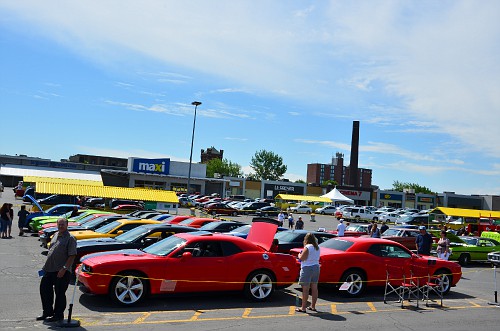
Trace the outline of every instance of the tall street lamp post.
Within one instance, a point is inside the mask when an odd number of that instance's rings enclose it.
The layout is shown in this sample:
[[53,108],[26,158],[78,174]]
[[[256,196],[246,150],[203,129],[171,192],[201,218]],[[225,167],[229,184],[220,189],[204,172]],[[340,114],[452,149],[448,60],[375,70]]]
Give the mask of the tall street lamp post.
[[192,136],[190,153],[189,168],[188,172],[187,191],[189,197],[190,189],[191,174],[192,160],[193,147],[195,130],[196,121],[197,107],[203,103],[196,101],[192,102],[192,103],[195,107],[193,125]]

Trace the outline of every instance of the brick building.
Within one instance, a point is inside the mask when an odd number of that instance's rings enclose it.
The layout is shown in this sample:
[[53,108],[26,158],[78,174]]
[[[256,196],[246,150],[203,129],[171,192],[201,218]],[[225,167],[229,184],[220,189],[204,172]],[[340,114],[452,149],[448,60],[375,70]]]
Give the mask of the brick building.
[[[344,154],[337,152],[335,157],[332,160],[332,164],[323,164],[315,163],[307,165],[307,183],[309,184],[321,186],[324,181],[329,180],[335,180],[339,186],[353,186],[350,182],[350,166],[344,166]],[[363,187],[367,188],[372,186],[372,169],[358,168],[358,179],[359,187]]]

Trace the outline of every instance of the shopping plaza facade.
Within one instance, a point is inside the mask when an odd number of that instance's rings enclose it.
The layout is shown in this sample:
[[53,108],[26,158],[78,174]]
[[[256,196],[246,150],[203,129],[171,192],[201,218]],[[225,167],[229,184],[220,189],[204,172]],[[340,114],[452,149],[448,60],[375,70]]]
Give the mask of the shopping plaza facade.
[[[99,180],[106,186],[131,187],[142,187],[179,192],[186,192],[189,179],[191,190],[203,194],[216,193],[223,197],[234,195],[243,195],[249,199],[262,198],[273,198],[279,194],[285,194],[319,196],[328,192],[333,187],[323,187],[317,184],[295,183],[286,180],[280,181],[271,181],[267,180],[255,181],[240,177],[216,176],[219,178],[210,178],[206,176],[206,163],[191,163],[191,173],[189,173],[189,162],[172,161],[168,158],[149,159],[133,157],[127,159],[113,158],[99,156],[78,154],[70,157],[66,160],[56,161],[23,155],[10,156],[6,155],[0,155],[0,181],[7,187],[13,187],[25,176],[31,176]],[[336,188],[344,195],[353,200],[355,204],[362,205],[403,207],[423,209],[429,209],[439,206],[459,208],[494,210],[500,210],[500,196],[482,195],[465,195],[452,192],[446,192],[435,194],[423,194],[411,192],[400,192],[388,190],[382,190],[375,186],[365,187],[353,187],[346,185],[340,185]]]

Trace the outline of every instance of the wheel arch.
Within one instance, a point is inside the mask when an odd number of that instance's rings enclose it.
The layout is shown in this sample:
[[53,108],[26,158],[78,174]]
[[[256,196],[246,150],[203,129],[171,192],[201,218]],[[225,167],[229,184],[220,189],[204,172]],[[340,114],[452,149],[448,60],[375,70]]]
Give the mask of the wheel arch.
[[132,274],[137,276],[144,280],[147,283],[148,287],[148,295],[151,294],[151,284],[149,279],[146,273],[143,271],[135,269],[126,269],[116,273],[116,274],[110,277],[108,288],[108,292],[111,288],[111,285],[114,279],[117,278]]

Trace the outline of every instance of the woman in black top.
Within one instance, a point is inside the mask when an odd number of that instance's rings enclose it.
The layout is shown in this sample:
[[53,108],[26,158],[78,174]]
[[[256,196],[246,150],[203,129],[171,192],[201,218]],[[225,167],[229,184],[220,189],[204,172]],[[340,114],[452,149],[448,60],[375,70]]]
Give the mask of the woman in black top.
[[11,221],[10,210],[10,204],[6,203],[4,203],[0,209],[0,226],[1,238],[4,239],[8,238],[7,235],[7,231],[8,225]]

